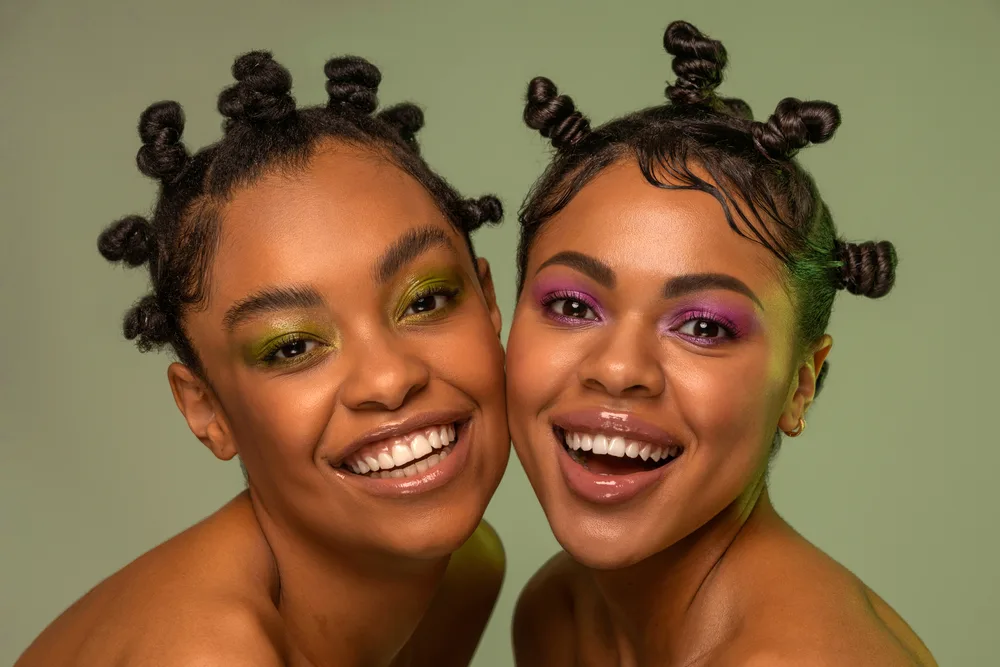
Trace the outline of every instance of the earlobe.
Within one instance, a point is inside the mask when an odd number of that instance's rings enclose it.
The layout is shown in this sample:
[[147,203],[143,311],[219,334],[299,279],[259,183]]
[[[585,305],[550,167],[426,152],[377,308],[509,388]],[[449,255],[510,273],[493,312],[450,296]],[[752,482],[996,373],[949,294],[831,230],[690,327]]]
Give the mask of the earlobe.
[[502,327],[502,316],[497,303],[494,285],[492,278],[489,262],[484,258],[479,257],[476,261],[476,266],[478,278],[481,286],[495,331],[498,337],[501,337]]
[[188,367],[179,363],[172,363],[168,369],[168,380],[177,406],[187,422],[192,433],[221,460],[227,461],[232,459],[238,452],[220,406],[210,387]]
[[783,432],[794,437],[800,434],[804,428],[804,418],[816,395],[817,381],[820,372],[832,347],[833,340],[831,336],[825,334],[816,343],[799,367],[795,382],[790,389],[790,393],[784,411],[779,419],[778,426]]

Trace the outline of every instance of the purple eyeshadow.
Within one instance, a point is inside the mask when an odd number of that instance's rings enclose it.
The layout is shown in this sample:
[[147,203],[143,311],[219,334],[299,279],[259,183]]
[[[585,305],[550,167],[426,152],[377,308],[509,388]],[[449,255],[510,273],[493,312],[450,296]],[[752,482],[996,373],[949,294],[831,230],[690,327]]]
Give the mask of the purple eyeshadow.
[[672,331],[693,320],[703,320],[717,324],[727,330],[733,339],[744,337],[754,332],[758,325],[758,319],[752,312],[742,308],[735,307],[708,299],[688,301],[680,305],[664,317],[661,323],[661,331]]
[[592,309],[600,321],[605,319],[603,310],[600,306],[597,298],[586,291],[575,281],[560,277],[556,278],[541,279],[534,283],[532,290],[532,296],[542,309],[546,311],[546,315],[560,321],[571,320],[575,323],[586,322],[593,322],[593,320],[580,320],[576,318],[568,318],[548,311],[548,304],[563,299],[576,300]]

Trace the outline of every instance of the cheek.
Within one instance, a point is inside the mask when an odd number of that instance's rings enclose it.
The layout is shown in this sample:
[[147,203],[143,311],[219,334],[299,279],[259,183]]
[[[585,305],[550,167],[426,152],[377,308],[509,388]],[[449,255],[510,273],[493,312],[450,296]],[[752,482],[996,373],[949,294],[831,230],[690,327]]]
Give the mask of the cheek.
[[337,379],[330,377],[331,365],[321,364],[304,372],[281,377],[247,378],[235,393],[236,406],[231,425],[241,449],[252,449],[271,466],[283,467],[292,461],[310,462],[314,451],[331,419],[336,398]]
[[732,447],[751,446],[770,441],[783,400],[786,382],[783,373],[784,365],[766,345],[760,344],[743,350],[737,355],[725,358],[696,357],[688,361],[687,368],[672,374],[676,379],[678,401],[699,441]]
[[433,333],[420,342],[421,354],[431,368],[432,373],[446,380],[481,405],[493,405],[503,401],[504,382],[503,349],[493,327],[485,306],[475,317],[465,318],[454,326]]

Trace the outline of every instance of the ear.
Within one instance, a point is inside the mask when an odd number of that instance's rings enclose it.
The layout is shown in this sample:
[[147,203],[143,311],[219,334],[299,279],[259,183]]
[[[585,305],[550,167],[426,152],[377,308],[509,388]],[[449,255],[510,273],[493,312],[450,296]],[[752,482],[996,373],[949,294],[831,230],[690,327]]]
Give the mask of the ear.
[[168,379],[176,404],[187,422],[192,433],[219,459],[225,461],[231,460],[238,452],[220,405],[211,388],[188,367],[179,363],[173,363],[168,368]]
[[496,334],[500,337],[502,330],[502,316],[497,303],[489,262],[484,258],[479,257],[476,261],[477,265],[477,273]]
[[797,379],[790,388],[784,411],[779,419],[778,425],[781,430],[787,433],[796,429],[799,424],[799,420],[804,417],[816,395],[816,380],[832,347],[833,341],[831,336],[824,334],[812,347],[809,353],[798,368]]

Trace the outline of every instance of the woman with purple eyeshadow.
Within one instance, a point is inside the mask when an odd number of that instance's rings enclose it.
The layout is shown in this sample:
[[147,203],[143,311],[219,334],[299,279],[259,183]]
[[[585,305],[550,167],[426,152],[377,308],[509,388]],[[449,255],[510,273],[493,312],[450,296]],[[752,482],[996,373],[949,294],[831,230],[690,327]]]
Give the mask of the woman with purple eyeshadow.
[[530,83],[524,120],[554,144],[558,154],[532,190],[521,213],[518,300],[507,349],[508,417],[514,446],[563,551],[543,567],[521,593],[514,620],[514,642],[518,665],[739,666],[933,666],[934,658],[902,618],[858,578],[795,532],[776,512],[768,495],[767,470],[783,436],[796,437],[806,429],[806,415],[823,382],[833,341],[826,329],[838,290],[877,299],[893,287],[896,258],[892,243],[842,241],[810,175],[793,158],[798,149],[830,139],[841,122],[835,104],[784,99],[766,123],[755,122],[745,102],[715,95],[727,60],[724,47],[683,21],[669,25],[663,40],[678,79],[667,89],[668,103],[625,116],[594,129],[549,79],[537,78]]

